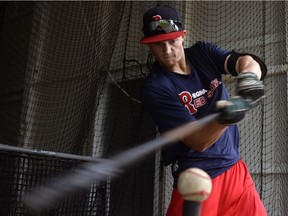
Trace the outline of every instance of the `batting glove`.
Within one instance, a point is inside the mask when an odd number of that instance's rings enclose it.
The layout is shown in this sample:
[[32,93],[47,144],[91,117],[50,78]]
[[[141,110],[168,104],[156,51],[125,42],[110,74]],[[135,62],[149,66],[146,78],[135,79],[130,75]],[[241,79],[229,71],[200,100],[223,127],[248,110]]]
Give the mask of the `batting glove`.
[[237,95],[238,95],[244,98],[244,100],[250,101],[251,105],[250,103],[251,108],[253,108],[261,104],[264,98],[264,87],[263,83],[258,77],[255,73],[249,72],[241,72],[237,77]]
[[233,97],[230,99],[226,101],[223,100],[216,103],[216,108],[220,115],[217,120],[220,123],[226,125],[232,125],[237,123],[243,120],[245,116],[246,111],[250,109],[250,101],[245,100],[244,101],[242,97],[238,96],[237,97]]

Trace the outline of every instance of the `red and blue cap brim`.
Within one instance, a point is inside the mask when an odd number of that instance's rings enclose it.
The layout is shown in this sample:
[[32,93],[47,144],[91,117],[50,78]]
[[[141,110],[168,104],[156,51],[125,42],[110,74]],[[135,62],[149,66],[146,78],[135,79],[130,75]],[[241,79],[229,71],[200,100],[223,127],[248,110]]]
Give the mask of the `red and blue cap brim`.
[[141,44],[147,44],[156,42],[172,40],[182,36],[186,34],[186,31],[182,30],[182,31],[173,32],[169,33],[158,34],[153,36],[144,36],[140,41]]

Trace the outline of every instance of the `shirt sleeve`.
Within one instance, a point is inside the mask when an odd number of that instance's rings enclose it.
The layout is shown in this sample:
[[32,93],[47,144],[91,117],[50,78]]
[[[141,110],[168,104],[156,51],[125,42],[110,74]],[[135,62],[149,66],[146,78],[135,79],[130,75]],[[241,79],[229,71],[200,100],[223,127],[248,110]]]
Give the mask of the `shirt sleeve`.
[[216,45],[217,44],[209,43],[204,41],[200,41],[195,44],[196,49],[193,50],[199,54],[194,53],[194,58],[198,56],[199,60],[198,58],[197,62],[202,62],[202,59],[205,58],[213,62],[213,63],[217,68],[220,74],[227,74],[224,67],[225,61],[228,55],[229,55],[233,52],[232,51],[223,49]]

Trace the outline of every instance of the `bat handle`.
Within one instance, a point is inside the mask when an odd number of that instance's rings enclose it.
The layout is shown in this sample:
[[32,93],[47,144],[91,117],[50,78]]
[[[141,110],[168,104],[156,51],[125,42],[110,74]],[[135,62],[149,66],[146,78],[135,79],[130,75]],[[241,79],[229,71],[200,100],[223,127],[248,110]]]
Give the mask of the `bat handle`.
[[194,201],[184,200],[183,207],[183,214],[181,215],[186,216],[200,216],[201,210],[201,202]]

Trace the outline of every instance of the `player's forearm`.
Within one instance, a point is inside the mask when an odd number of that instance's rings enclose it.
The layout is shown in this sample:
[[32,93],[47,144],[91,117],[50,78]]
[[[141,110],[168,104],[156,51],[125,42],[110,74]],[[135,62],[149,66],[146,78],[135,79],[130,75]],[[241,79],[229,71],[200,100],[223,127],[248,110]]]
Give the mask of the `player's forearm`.
[[194,130],[194,132],[191,136],[187,136],[186,138],[182,140],[184,144],[195,150],[200,152],[205,150],[206,149],[210,146],[213,145],[224,132],[227,128],[229,126],[224,125],[219,123],[215,120],[204,128],[199,129],[199,132],[198,130],[196,134]]
[[247,55],[245,56],[239,57],[238,61],[237,59],[236,68],[235,66],[237,73],[247,72],[251,72],[255,73],[258,77],[260,80],[261,76],[261,70],[260,66],[251,56]]

